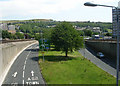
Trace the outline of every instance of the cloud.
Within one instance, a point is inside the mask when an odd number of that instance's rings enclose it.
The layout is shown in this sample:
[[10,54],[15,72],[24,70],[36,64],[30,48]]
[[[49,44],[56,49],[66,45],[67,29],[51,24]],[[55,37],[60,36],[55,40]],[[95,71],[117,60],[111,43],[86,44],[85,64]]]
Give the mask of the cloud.
[[2,1],[4,0],[0,1],[0,7],[1,5],[0,11],[0,15],[1,13],[3,17],[6,17],[19,16],[17,17],[22,16],[30,16],[30,15],[34,16],[48,14],[48,15],[51,14],[56,14],[67,11],[71,11],[69,10],[74,9],[77,7],[83,7],[83,3],[88,2],[101,3],[99,4],[106,3],[114,2],[114,0],[8,0]]
[[74,1],[76,0],[50,0],[52,1],[48,0],[9,0],[11,1],[0,2],[0,6],[3,8],[0,8],[0,9],[2,12],[3,16],[14,15],[26,15],[24,16],[29,15],[35,15],[39,14],[52,13],[57,13],[63,11],[69,10],[73,8],[78,4],[79,0]]

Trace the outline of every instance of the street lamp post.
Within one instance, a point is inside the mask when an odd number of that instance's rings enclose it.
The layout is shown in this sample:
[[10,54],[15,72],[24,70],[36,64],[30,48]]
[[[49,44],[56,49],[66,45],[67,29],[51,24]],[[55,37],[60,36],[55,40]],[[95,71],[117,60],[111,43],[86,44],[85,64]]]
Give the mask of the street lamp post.
[[85,32],[83,30],[83,42],[84,46],[83,44],[84,48],[84,58],[85,56]]
[[109,7],[113,9],[114,7],[115,9],[117,13],[116,12],[117,18],[117,62],[116,69],[117,67],[116,80],[116,86],[118,86],[119,74],[119,27],[120,29],[119,22],[119,13],[118,9],[120,9],[118,7],[105,5],[95,4],[88,2],[84,3],[85,6],[89,6],[96,7],[96,6]]
[[42,34],[43,34],[41,29],[41,34],[42,46],[41,44],[42,48],[42,49],[43,61],[44,63],[44,49],[43,38]]

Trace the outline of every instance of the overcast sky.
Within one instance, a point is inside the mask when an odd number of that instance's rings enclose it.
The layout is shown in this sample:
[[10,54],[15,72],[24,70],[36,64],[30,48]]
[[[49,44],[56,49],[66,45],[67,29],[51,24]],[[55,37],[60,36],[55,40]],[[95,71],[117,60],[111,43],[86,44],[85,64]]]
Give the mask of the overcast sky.
[[51,19],[59,21],[92,21],[99,22],[97,21],[106,22],[112,22],[112,10],[111,8],[99,7],[87,7],[83,5],[86,2],[91,2],[99,4],[103,4],[107,5],[118,6],[118,4],[119,0],[0,0],[0,20],[18,20],[35,19]]

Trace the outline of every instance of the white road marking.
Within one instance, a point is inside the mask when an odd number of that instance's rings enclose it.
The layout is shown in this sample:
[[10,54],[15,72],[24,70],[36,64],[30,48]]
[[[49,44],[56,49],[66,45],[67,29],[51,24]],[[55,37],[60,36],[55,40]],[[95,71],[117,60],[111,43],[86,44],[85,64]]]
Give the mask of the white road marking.
[[24,65],[23,70],[25,70],[26,65]]
[[27,56],[26,59],[26,61],[29,55],[30,55],[31,51],[30,51]]
[[23,72],[23,79],[24,77],[24,70]]
[[[23,70],[23,83],[24,81],[24,77],[25,71],[24,71],[26,67],[26,64],[29,54],[30,56],[31,50],[28,54],[24,63]],[[30,48],[32,48],[31,46]]]
[[23,81],[23,86],[24,84],[24,79]]
[[32,79],[28,78],[28,82],[29,81]]
[[26,58],[30,55],[28,54]]
[[31,84],[40,84],[38,83],[40,82],[36,81]]
[[31,77],[32,80],[38,80],[38,77],[36,75],[35,77]]
[[29,83],[30,82],[26,82],[27,86]]
[[34,73],[32,69],[31,73],[33,77],[34,75]]
[[39,84],[39,82],[38,81],[34,81],[32,82],[26,82],[27,85],[32,85]]
[[26,65],[26,61],[25,59],[24,65]]
[[12,86],[19,84],[15,82],[16,83],[11,83],[11,85],[14,85]]
[[17,76],[17,72],[16,71],[15,73],[11,75],[14,77],[16,77]]
[[37,82],[32,82],[33,85],[37,84],[35,83]]

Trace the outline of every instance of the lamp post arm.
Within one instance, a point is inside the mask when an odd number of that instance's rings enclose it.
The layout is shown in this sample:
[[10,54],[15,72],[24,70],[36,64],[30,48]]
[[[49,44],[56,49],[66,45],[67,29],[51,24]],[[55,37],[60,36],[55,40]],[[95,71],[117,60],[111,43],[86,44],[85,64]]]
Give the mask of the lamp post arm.
[[84,3],[85,6],[89,6],[94,7],[98,6],[107,7],[115,8],[116,9],[118,7],[106,5],[95,4],[90,2],[88,2]]
[[97,6],[107,7],[116,8],[114,9],[118,8],[114,6],[103,5],[97,4]]

